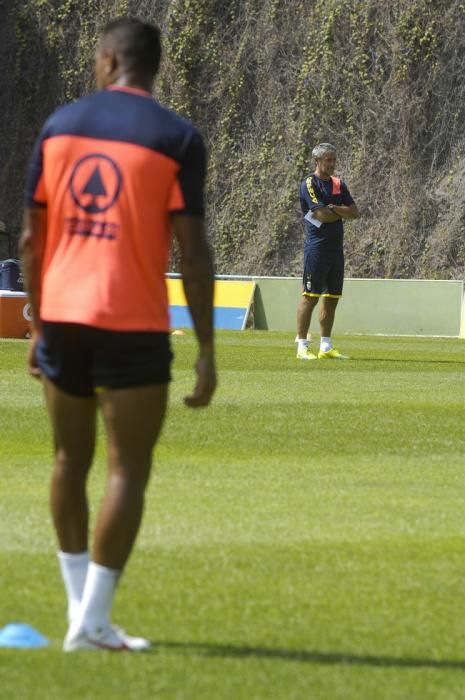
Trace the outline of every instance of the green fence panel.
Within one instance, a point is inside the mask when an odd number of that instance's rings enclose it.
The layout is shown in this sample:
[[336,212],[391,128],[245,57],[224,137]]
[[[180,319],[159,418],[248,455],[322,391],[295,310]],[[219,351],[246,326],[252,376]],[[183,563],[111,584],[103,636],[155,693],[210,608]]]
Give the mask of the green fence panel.
[[[464,286],[463,281],[362,279],[345,279],[343,298],[339,302],[334,329],[334,333],[350,333],[400,335],[432,335],[456,337],[465,334],[465,315],[463,309]],[[300,278],[283,278],[253,277],[257,284],[254,301],[254,324],[257,329],[296,331],[296,310],[300,299],[301,283]],[[311,329],[318,331],[318,306],[314,313]]]

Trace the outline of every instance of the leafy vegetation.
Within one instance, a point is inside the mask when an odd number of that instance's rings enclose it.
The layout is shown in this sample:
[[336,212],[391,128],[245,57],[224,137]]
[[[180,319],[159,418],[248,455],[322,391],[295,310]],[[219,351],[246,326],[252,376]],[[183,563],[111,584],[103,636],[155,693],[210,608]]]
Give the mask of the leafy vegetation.
[[339,150],[339,167],[362,211],[362,219],[347,226],[347,275],[355,276],[462,278],[465,274],[465,191],[463,185],[465,142],[465,3],[461,0],[394,0],[388,3],[378,0],[265,0],[259,4],[250,0],[79,0],[20,0],[8,7],[0,3],[3,21],[0,25],[0,89],[3,95],[0,149],[0,214],[14,230],[19,227],[24,174],[32,143],[45,116],[60,102],[78,97],[93,87],[92,62],[97,33],[109,18],[128,11],[154,20],[163,28],[164,62],[155,91],[160,100],[194,120],[201,128],[211,151],[208,188],[209,228],[220,273],[300,274],[303,234],[297,194],[299,181],[308,171],[311,146],[324,139],[335,143]]

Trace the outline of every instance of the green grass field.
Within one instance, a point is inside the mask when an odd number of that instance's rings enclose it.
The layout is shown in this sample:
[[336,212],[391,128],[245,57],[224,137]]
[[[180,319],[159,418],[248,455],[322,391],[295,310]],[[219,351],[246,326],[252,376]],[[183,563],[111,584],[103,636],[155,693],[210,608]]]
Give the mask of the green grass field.
[[[40,386],[24,374],[25,342],[0,340],[0,627],[12,621],[28,622],[48,637],[52,646],[41,650],[0,650],[0,697],[23,700],[81,700],[105,698],[131,700],[465,700],[465,344],[461,340],[357,337],[338,338],[338,347],[352,356],[351,362],[296,362],[292,334],[247,331],[218,334],[219,389],[211,409],[194,413],[183,406],[181,397],[192,388],[195,344],[191,335],[173,339],[176,355],[170,412],[158,450],[141,534],[117,596],[114,619],[129,631],[153,639],[154,652],[146,655],[91,654],[65,655],[59,650],[66,627],[64,594],[55,557],[55,541],[47,510],[51,450]],[[100,443],[90,493],[95,505],[102,491],[105,472],[104,449]]]

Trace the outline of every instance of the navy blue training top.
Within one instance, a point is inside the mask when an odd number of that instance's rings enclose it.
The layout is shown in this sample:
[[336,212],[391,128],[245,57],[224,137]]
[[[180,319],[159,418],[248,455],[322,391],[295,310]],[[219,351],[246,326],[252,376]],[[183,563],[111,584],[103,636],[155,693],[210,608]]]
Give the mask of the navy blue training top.
[[[310,174],[302,181],[300,187],[300,203],[304,217],[309,211],[313,212],[330,204],[350,206],[354,201],[345,183],[335,178],[328,180],[323,180],[315,174]],[[305,219],[306,235],[306,247],[317,247],[326,250],[341,249],[343,244],[343,223],[341,219],[331,223],[322,223],[319,228]]]

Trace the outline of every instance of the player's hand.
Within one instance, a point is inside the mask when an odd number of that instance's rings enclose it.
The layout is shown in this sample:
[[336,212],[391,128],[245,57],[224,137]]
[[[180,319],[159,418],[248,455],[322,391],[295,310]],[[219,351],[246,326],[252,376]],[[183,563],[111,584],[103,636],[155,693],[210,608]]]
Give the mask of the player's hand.
[[28,348],[27,359],[27,363],[28,371],[29,375],[40,380],[41,376],[41,371],[37,363],[36,354],[37,345],[41,337],[39,331],[33,331],[30,342]]
[[215,364],[213,353],[203,353],[201,352],[196,362],[195,369],[197,376],[197,380],[193,394],[184,398],[184,402],[188,407],[193,408],[206,407],[210,402],[216,387],[217,382]]

